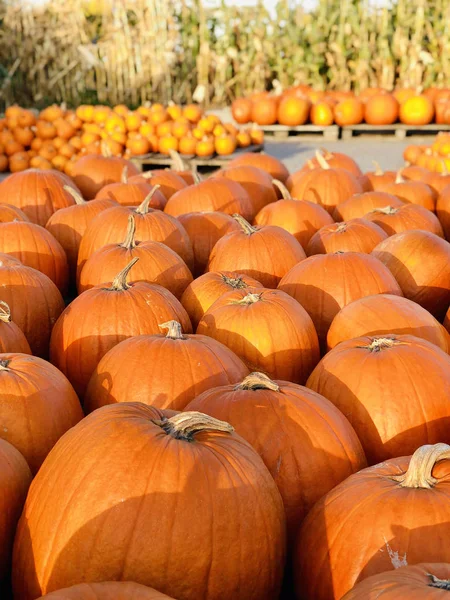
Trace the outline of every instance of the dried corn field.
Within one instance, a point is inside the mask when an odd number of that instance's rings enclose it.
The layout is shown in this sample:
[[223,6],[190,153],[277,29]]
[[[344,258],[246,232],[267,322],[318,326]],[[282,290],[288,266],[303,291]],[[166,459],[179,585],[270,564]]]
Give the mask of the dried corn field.
[[278,0],[274,14],[261,7],[249,9],[233,7],[231,0],[214,9],[207,8],[198,0],[56,0],[31,7],[18,0],[3,1],[0,53],[0,104],[17,102],[27,105],[44,105],[54,101],[75,104],[88,102],[137,104],[149,101],[203,102],[207,105],[225,103],[239,95],[266,88],[283,87],[295,83],[308,83],[318,88],[359,89],[375,85],[391,88],[398,84],[413,86],[450,85],[450,0],[392,0],[391,5],[377,8],[368,0],[318,0],[314,9],[308,12],[301,8],[301,2]]

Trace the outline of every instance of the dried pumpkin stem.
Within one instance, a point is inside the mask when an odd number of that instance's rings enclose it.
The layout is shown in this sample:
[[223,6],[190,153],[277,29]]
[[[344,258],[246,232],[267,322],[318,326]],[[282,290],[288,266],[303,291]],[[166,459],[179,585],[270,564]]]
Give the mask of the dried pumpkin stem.
[[195,434],[205,431],[213,431],[231,433],[235,430],[230,424],[199,412],[190,411],[182,413],[179,413],[169,419],[165,418],[159,421],[153,421],[158,425],[169,435],[177,439],[188,441],[193,441]]
[[401,173],[401,171],[400,169],[397,173],[395,181],[396,184],[401,183],[405,183],[405,179],[403,177]]
[[428,586],[443,590],[450,591],[450,580],[442,580],[431,574],[427,573],[427,575],[430,579],[431,580]]
[[11,313],[9,305],[5,302],[4,301],[0,301],[0,321],[7,322],[11,322]]
[[258,390],[262,389],[276,391],[280,390],[279,386],[265,374],[260,372],[252,372],[240,383],[235,386],[234,390]]
[[235,278],[230,278],[225,275],[222,274],[221,277],[224,282],[225,283],[235,289],[244,289],[248,287],[249,287],[245,281],[239,276]]
[[147,214],[149,209],[149,205],[152,198],[156,192],[161,186],[158,184],[154,186],[153,186],[151,190],[140,205],[135,209],[135,212],[142,215]]
[[337,233],[341,233],[346,231],[348,226],[346,222],[340,222],[342,223],[338,223],[338,225],[335,231]]
[[4,370],[8,370],[8,365],[9,367],[10,360],[0,360],[0,371]]
[[377,161],[372,161],[373,166],[374,164],[375,169],[374,174],[377,176],[382,176],[384,173],[380,165]]
[[321,146],[320,151],[324,157],[327,161],[333,158],[333,153],[329,151],[329,150]]
[[308,159],[306,163],[306,164],[310,170],[312,170],[316,168],[316,167],[312,160],[310,159]]
[[84,199],[75,189],[68,185],[64,185],[63,187],[65,191],[67,191],[72,197],[77,205],[81,205],[87,203]]
[[373,338],[369,345],[359,346],[359,348],[363,348],[367,349],[372,352],[378,352],[385,349],[391,348],[396,345],[400,345],[403,343],[393,338]]
[[443,460],[450,459],[450,445],[443,443],[439,443],[434,445],[424,445],[417,449],[412,456],[407,470],[405,474],[389,477],[394,481],[398,482],[401,487],[431,489],[437,483],[437,479],[432,476],[432,470],[437,462]]
[[233,301],[232,304],[239,305],[249,305],[257,302],[261,300],[261,298],[262,294],[250,293],[243,298],[239,300]]
[[172,149],[169,150],[169,155],[172,160],[173,164],[173,169],[177,171],[183,171],[188,170],[188,169],[180,154],[176,151]]
[[281,194],[283,199],[292,199],[292,197],[289,191],[285,185],[284,184],[284,183],[276,179],[272,179],[272,184],[279,190]]
[[136,247],[135,238],[136,228],[136,224],[134,216],[131,213],[128,218],[128,224],[126,236],[125,241],[120,245],[124,248],[130,250]]
[[128,182],[128,167],[129,166],[125,165],[122,171],[121,178],[121,183],[127,184]]
[[146,171],[142,173],[141,174],[142,177],[146,179],[152,178],[153,176],[153,171],[149,170],[151,171]]
[[108,158],[112,157],[112,153],[110,148],[106,141],[104,140],[103,139],[100,145],[101,155],[107,158]]
[[193,170],[191,171],[193,179],[195,184],[198,184],[202,182],[202,179],[200,175],[197,170]]
[[317,151],[316,149],[315,156],[318,164],[322,169],[326,169],[324,170],[330,169],[330,166],[325,158],[318,149]]
[[369,212],[372,214],[375,213],[389,215],[393,215],[397,213],[399,209],[392,206],[388,206],[384,207],[376,208]]
[[184,338],[182,333],[182,329],[181,325],[178,321],[174,320],[169,321],[161,324],[159,324],[159,328],[168,330],[165,338],[175,339],[179,340]]
[[249,223],[240,215],[236,213],[235,212],[232,216],[237,222],[240,226],[243,232],[247,234],[247,235],[251,235],[256,232],[258,231],[258,229],[254,227]]
[[139,259],[138,257],[134,257],[130,262],[114,279],[111,286],[110,290],[115,291],[123,291],[129,289],[130,287],[127,282],[127,277],[131,269],[136,263]]

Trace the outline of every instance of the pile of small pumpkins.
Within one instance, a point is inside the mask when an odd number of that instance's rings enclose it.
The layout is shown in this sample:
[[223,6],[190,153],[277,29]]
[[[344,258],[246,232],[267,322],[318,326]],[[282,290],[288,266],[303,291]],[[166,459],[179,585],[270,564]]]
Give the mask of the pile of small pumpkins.
[[293,127],[311,123],[318,126],[329,126],[335,123],[340,126],[355,125],[363,122],[373,125],[387,125],[399,122],[415,126],[423,126],[434,122],[440,124],[450,124],[450,89],[428,88],[423,93],[409,88],[400,88],[390,92],[381,88],[367,88],[357,96],[353,92],[335,91],[317,91],[305,85],[296,85],[277,95],[269,92],[256,93],[248,97],[235,99],[232,104],[232,115],[237,123],[242,124],[252,122],[262,126],[277,124]]
[[450,170],[450,133],[443,132],[439,132],[435,138],[431,145],[420,145],[414,144],[406,147],[403,153],[403,156],[407,164],[422,167],[430,171],[446,173]]
[[129,158],[150,153],[169,154],[174,151],[186,156],[210,157],[215,154],[222,155],[232,154],[237,148],[263,143],[264,133],[257,127],[238,128],[230,123],[223,123],[216,115],[204,113],[198,105],[191,104],[184,107],[173,104],[166,107],[159,103],[130,110],[123,104],[114,107],[83,105],[74,110],[69,110],[57,105],[49,106],[36,115],[33,111],[13,105],[6,109],[4,118],[0,120],[0,171],[20,172],[29,168],[60,170],[71,176],[74,163],[78,157],[88,154],[102,154]]
[[30,169],[10,175],[0,185],[0,590],[1,599],[144,600],[333,600],[435,598],[450,587],[450,177],[411,165],[398,172],[375,169],[364,174],[351,156],[323,150],[293,173],[271,155],[243,153],[206,180],[185,170],[159,170],[141,173],[125,158],[89,154],[76,161],[72,179],[59,171]]

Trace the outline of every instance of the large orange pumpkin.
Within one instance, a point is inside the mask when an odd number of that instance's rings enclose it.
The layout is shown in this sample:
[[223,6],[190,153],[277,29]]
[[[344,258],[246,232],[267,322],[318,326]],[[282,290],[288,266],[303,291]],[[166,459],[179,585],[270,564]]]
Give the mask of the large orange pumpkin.
[[83,583],[49,593],[38,600],[174,600],[174,599],[152,588],[129,581],[117,582],[119,581],[110,581],[112,582],[89,583]]
[[89,200],[95,198],[96,194],[105,186],[112,183],[120,183],[124,167],[127,166],[129,176],[138,175],[139,172],[137,168],[132,162],[120,157],[106,156],[101,155],[89,154],[78,159],[73,168],[73,177],[84,198]]
[[271,125],[277,123],[278,113],[277,108],[279,103],[275,97],[266,96],[261,98],[256,99],[252,102],[251,109],[250,120],[260,125]]
[[310,116],[311,122],[315,125],[323,127],[332,125],[334,122],[334,117],[333,110],[329,103],[325,101],[321,101],[314,104],[311,108]]
[[168,200],[176,192],[187,187],[187,184],[182,177],[172,170],[156,170],[152,171],[147,171],[138,175],[133,176],[128,179],[129,183],[145,183],[154,186],[158,185],[163,196]]
[[323,397],[297,384],[279,380],[273,381],[262,373],[252,373],[239,384],[216,387],[204,392],[187,405],[185,410],[199,411],[230,423],[235,427],[236,432],[249,442],[260,455],[277,484],[285,506],[289,539],[294,542],[300,524],[316,501],[351,474],[366,466],[365,456],[355,432],[340,412]]
[[427,97],[423,95],[417,95],[409,98],[400,104],[399,117],[401,122],[410,125],[420,125],[418,126],[426,125],[432,122],[434,115],[434,106],[432,101]]
[[[132,580],[184,600],[232,598],[236,600],[272,600],[279,595],[285,559],[285,520],[283,506],[277,487],[260,457],[228,424],[195,412],[177,414],[168,418],[161,410],[138,403],[122,403],[95,411],[69,432],[56,446],[33,482],[18,528],[14,547],[13,584],[15,596],[25,600],[31,600],[44,593],[83,581]],[[186,568],[187,558],[195,563],[195,568]],[[59,527],[62,518],[65,527]]]
[[339,102],[334,108],[334,117],[337,124],[341,126],[358,124],[362,122],[364,118],[364,104],[356,98],[346,98]]
[[300,97],[292,95],[287,95],[281,99],[278,105],[277,119],[279,124],[290,126],[290,127],[302,125],[308,122],[311,103],[307,97]]
[[253,215],[255,215],[265,206],[277,200],[277,194],[272,183],[272,178],[268,173],[256,167],[244,165],[221,169],[214,174],[214,177],[223,177],[238,182],[246,191],[253,207]]
[[[399,567],[424,562],[450,562],[450,552],[445,541],[450,533],[450,447],[445,444],[419,447],[412,457],[395,458],[361,471],[351,476],[322,498],[310,512],[299,534],[294,560],[297,599],[339,600],[358,582],[373,575],[394,570]],[[396,600],[414,598],[410,593],[405,596],[395,595]],[[361,531],[371,532],[362,541]],[[437,597],[445,597],[445,591]],[[365,594],[365,600],[371,597]]]
[[173,319],[180,321],[184,330],[188,333],[192,330],[188,315],[177,299],[167,290],[161,286],[144,282],[127,283],[128,272],[140,258],[136,257],[113,279],[112,283],[102,284],[88,290],[76,298],[61,315],[56,323],[51,336],[50,351],[51,362],[61,370],[69,379],[81,398],[84,394],[90,377],[101,358],[120,341],[136,335],[159,333],[159,323]]
[[283,292],[261,288],[248,289],[238,289],[221,296],[205,313],[199,323],[197,333],[208,335],[223,343],[237,354],[251,370],[261,371],[274,378],[303,383],[319,360],[319,346],[316,332],[312,321],[303,307]]
[[86,410],[90,412],[104,405],[119,402],[139,402],[163,409],[181,410],[198,395],[213,387],[236,383],[248,374],[248,369],[234,353],[222,344],[210,337],[199,335],[182,334],[181,325],[175,321],[159,324],[162,331],[167,330],[167,334],[134,337],[124,341],[113,348],[101,359],[90,380],[85,399]]
[[249,122],[251,118],[252,103],[250,99],[244,98],[237,98],[232,102],[231,109],[232,115],[235,121],[240,124],[245,124]]
[[270,155],[263,153],[252,153],[242,153],[228,163],[228,168],[245,165],[257,167],[265,171],[273,178],[281,181],[285,183],[289,176],[289,172],[282,161]]
[[444,189],[440,194],[437,201],[436,206],[436,212],[445,234],[446,239],[450,242],[450,184],[444,188]]
[[334,223],[330,225],[326,225],[316,232],[310,240],[306,249],[306,255],[311,256],[317,254],[322,254],[331,253],[339,251],[352,251],[366,253],[370,253],[375,247],[379,243],[388,237],[381,227],[365,219],[355,218],[346,222]]
[[14,353],[31,354],[31,350],[27,340],[24,334],[17,324],[12,321],[10,308],[6,302],[0,300],[0,353]]
[[395,97],[389,94],[377,94],[368,99],[365,105],[364,116],[366,123],[373,125],[386,125],[395,123],[397,121],[399,114],[399,104]]
[[8,222],[16,220],[23,221],[28,221],[30,220],[24,212],[20,209],[12,205],[2,203],[0,206],[0,223]]
[[396,196],[405,202],[422,206],[431,211],[435,211],[437,196],[436,192],[427,184],[421,181],[405,180],[399,172],[394,184],[391,184],[385,188],[385,192]]
[[450,352],[450,339],[443,327],[429,312],[416,303],[403,297],[387,294],[380,294],[361,298],[344,306],[334,318],[327,335],[327,348],[331,349],[341,342],[358,337],[391,334],[406,334],[415,336],[433,343],[445,352]]
[[378,191],[385,191],[385,188],[390,184],[395,182],[396,176],[396,171],[384,171],[376,161],[373,162],[375,169],[374,171],[366,172],[365,175],[369,180],[372,186],[373,190]]
[[37,472],[50,450],[61,436],[84,417],[78,398],[69,382],[54,366],[40,358],[23,354],[5,353],[0,355],[0,420],[2,424],[0,436],[18,449],[27,461],[33,474]]
[[435,214],[421,206],[413,204],[407,204],[397,207],[388,206],[381,208],[376,208],[363,217],[378,225],[390,236],[408,230],[419,230],[428,231],[437,235],[443,239],[444,235],[441,224]]
[[379,191],[369,191],[351,196],[348,200],[337,206],[333,213],[333,218],[337,221],[343,220],[347,221],[351,219],[364,217],[372,211],[379,208],[383,208],[390,206],[394,208],[403,206],[405,202],[394,195]]
[[354,252],[339,253],[311,256],[294,267],[284,276],[279,285],[279,289],[283,290],[297,300],[306,310],[312,319],[318,334],[322,347],[325,348],[327,333],[332,321],[340,309],[351,302],[361,297],[382,293],[390,293],[396,295],[403,295],[401,290],[393,275],[381,262],[370,255]]
[[214,303],[218,298],[231,291],[240,289],[247,290],[252,287],[262,287],[259,281],[247,275],[231,271],[223,271],[219,272],[208,272],[194,280],[186,289],[181,299],[182,304],[186,310],[191,320],[194,329],[196,329],[199,322],[205,313]]
[[400,285],[404,296],[416,302],[425,308],[439,320],[443,318],[450,303],[450,243],[427,231],[412,230],[396,234],[383,241],[374,249],[372,254],[382,262],[389,269]]
[[[129,182],[125,175],[125,180],[121,182],[109,184],[103,187],[95,196],[96,199],[109,199],[114,201],[123,206],[132,206],[136,207],[141,204],[152,190],[152,185],[149,183]],[[164,210],[167,200],[159,188],[153,194],[151,199],[150,206],[157,209]]]
[[360,178],[363,174],[360,168],[355,160],[347,154],[331,151],[325,148],[321,148],[319,152],[316,152],[315,156],[308,161],[308,170],[312,165],[315,167],[323,168],[324,164],[320,159],[321,155],[325,159],[329,167],[334,168],[344,169],[348,171],[357,178]]

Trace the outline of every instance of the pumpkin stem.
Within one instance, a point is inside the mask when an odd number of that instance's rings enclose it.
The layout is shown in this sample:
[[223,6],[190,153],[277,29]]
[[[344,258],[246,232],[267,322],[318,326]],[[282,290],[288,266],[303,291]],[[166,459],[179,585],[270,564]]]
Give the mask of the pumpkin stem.
[[324,156],[323,156],[319,150],[316,150],[315,155],[318,165],[323,169],[327,170],[331,168],[330,167],[327,161]]
[[121,183],[127,184],[128,182],[128,167],[129,166],[125,165],[122,171],[121,178]]
[[444,159],[441,160],[442,166],[441,176],[448,176],[449,174],[449,173],[446,162]]
[[142,173],[141,172],[141,176],[146,179],[152,178],[153,176],[153,171],[149,170],[150,171],[146,171]]
[[0,360],[0,371],[4,370],[8,370],[8,366],[10,362],[10,360]]
[[135,238],[136,228],[136,224],[134,216],[131,213],[128,218],[128,224],[126,236],[125,241],[120,245],[124,248],[130,250],[136,247]]
[[192,172],[192,176],[194,181],[194,184],[198,184],[202,182],[202,179],[198,171],[193,169],[191,172]]
[[335,231],[337,233],[341,233],[346,231],[348,226],[346,222],[342,222],[337,224],[338,225]]
[[261,300],[261,293],[259,294],[254,293],[250,293],[246,295],[246,296],[239,300],[233,301],[232,304],[239,305],[249,305],[257,302]]
[[4,301],[0,301],[0,321],[7,322],[11,322],[11,313],[9,305],[5,302]]
[[177,171],[183,171],[188,170],[188,169],[180,154],[176,151],[172,149],[169,149],[169,155],[172,160],[173,164],[173,169]]
[[104,157],[108,158],[112,157],[112,153],[110,148],[108,144],[105,140],[102,140],[100,146],[101,153]]
[[387,215],[393,215],[397,213],[399,209],[392,206],[386,206],[384,207],[376,208],[370,211],[371,215],[373,213],[379,213]]
[[153,196],[156,192],[161,186],[158,184],[154,186],[153,186],[150,192],[149,193],[142,202],[135,210],[136,213],[139,214],[143,215],[148,213],[149,207],[150,202]]
[[397,173],[395,181],[396,184],[403,183],[405,183],[405,179],[403,177],[401,173],[401,171],[400,169]]
[[403,344],[394,338],[373,338],[369,345],[359,346],[359,348],[365,348],[372,352],[378,352],[384,349],[392,348],[393,346]]
[[123,291],[129,289],[130,287],[127,282],[127,277],[131,269],[136,263],[139,259],[138,257],[134,257],[130,262],[113,280],[111,288],[107,288],[112,291]]
[[245,234],[250,235],[258,231],[258,229],[249,224],[242,216],[236,213],[235,212],[232,216],[237,222],[241,227],[242,230]]
[[231,433],[235,430],[228,422],[221,421],[203,413],[191,411],[187,411],[176,415],[170,418],[164,418],[159,421],[154,421],[154,423],[162,428],[167,434],[172,436],[176,439],[193,442],[195,434],[205,431],[214,431]]
[[276,179],[272,179],[272,183],[281,193],[283,199],[292,199],[292,197],[289,191],[285,185],[284,184],[284,183]]
[[450,459],[450,445],[443,443],[438,443],[434,445],[424,445],[417,449],[412,456],[407,470],[405,474],[389,477],[394,481],[398,482],[401,487],[414,488],[431,489],[437,483],[437,479],[432,476],[432,471],[436,463],[441,460]]
[[306,163],[306,164],[310,170],[312,170],[316,168],[316,167],[311,159],[308,159]]
[[236,278],[232,278],[225,276],[227,275],[222,274],[221,277],[224,282],[225,283],[235,289],[244,289],[250,286],[242,279],[242,276],[237,276]]
[[77,205],[81,205],[87,203],[84,199],[75,189],[68,185],[63,185],[63,189],[71,195]]
[[430,587],[441,589],[448,591],[450,591],[450,580],[442,580],[431,574],[427,573],[427,576],[430,578],[431,582],[427,585]]
[[270,379],[266,374],[259,372],[252,372],[240,383],[235,386],[234,390],[258,390],[262,389],[274,391],[279,391],[280,389],[277,383]]
[[374,165],[375,169],[374,174],[377,176],[381,176],[385,173],[384,172],[378,162],[373,160],[372,163]]
[[321,146],[320,151],[324,157],[327,161],[333,158],[333,153],[328,150],[328,149],[322,147]]
[[166,337],[172,339],[185,339],[183,337],[181,324],[175,320],[171,320],[161,324],[159,324],[159,328],[168,330]]

